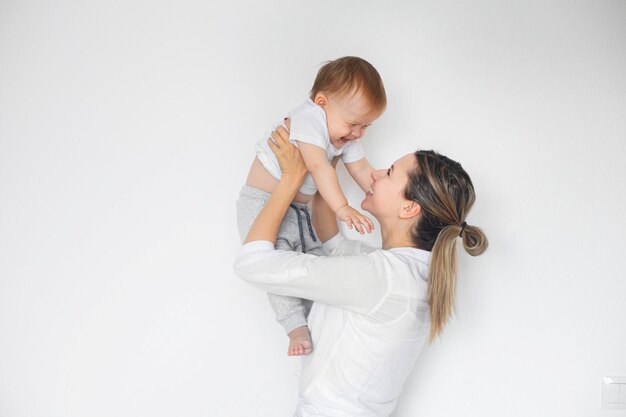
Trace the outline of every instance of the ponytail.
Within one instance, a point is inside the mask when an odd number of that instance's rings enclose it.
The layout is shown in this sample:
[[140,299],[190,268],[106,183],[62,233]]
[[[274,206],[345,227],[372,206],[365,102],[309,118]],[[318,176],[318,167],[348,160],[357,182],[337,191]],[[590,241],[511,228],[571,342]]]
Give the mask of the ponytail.
[[454,311],[457,274],[457,263],[456,244],[457,238],[461,237],[466,252],[472,256],[478,256],[488,248],[488,240],[480,228],[466,224],[465,219],[475,200],[475,195],[473,185],[468,175],[458,163],[432,151],[416,151],[417,167],[409,176],[405,197],[420,204],[422,210],[419,218],[412,232],[412,239],[418,248],[431,252],[428,298],[431,324],[429,340],[430,344],[443,330]]
[[461,226],[449,226],[440,231],[432,251],[429,272],[429,288],[428,299],[430,307],[431,324],[429,340],[430,344],[441,333],[449,319],[454,312],[457,275],[457,257],[456,242],[460,232],[463,240],[463,245],[467,253],[473,256],[481,255],[487,249],[488,243],[487,238],[479,228],[467,225],[461,233]]

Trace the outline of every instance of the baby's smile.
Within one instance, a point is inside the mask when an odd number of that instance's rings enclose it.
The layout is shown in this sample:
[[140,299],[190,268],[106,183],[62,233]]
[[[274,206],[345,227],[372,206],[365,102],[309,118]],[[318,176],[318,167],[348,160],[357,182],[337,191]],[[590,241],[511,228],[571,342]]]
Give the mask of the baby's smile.
[[343,146],[354,139],[349,137],[343,136],[345,137],[341,137],[333,141],[333,145],[338,148]]

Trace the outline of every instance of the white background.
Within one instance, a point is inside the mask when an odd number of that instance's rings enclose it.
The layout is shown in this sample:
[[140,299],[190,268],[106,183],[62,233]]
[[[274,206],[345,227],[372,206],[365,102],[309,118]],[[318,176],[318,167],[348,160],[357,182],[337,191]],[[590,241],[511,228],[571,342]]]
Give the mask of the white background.
[[[231,264],[239,246],[234,203],[253,157],[254,144],[271,123],[306,98],[320,63],[345,55],[360,55],[376,66],[385,81],[389,102],[387,112],[370,130],[363,142],[374,166],[383,167],[416,148],[433,148],[461,162],[473,178],[478,200],[468,222],[483,227],[492,242],[488,253],[477,259],[461,254],[457,314],[441,339],[424,351],[393,416],[568,416],[625,416],[626,411],[601,410],[602,375],[626,375],[626,163],[626,2],[621,0],[557,1],[273,1],[5,1],[0,2],[0,417],[290,416],[296,404],[298,359],[285,357],[287,339],[274,321],[264,294],[235,278]],[[352,204],[359,205],[361,194],[341,170],[341,178]]]

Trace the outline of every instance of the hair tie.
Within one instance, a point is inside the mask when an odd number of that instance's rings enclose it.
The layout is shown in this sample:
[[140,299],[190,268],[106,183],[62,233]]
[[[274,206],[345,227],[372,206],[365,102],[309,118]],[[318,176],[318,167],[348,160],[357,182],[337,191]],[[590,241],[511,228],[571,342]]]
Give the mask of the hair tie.
[[464,221],[461,225],[461,229],[459,235],[459,237],[461,237],[464,230],[467,225],[468,224]]

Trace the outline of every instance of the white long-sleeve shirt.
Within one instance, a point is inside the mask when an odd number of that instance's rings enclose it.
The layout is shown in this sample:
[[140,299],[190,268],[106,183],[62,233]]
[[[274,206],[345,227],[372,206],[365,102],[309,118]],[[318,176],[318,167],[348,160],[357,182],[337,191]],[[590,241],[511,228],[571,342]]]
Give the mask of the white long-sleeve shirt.
[[242,246],[235,261],[235,273],[246,281],[268,292],[315,300],[308,320],[313,342],[313,353],[304,357],[300,385],[299,401],[295,417],[387,417],[394,409],[404,382],[409,374],[430,330],[430,320],[427,300],[429,252],[412,248],[397,248],[386,250],[369,248],[358,242],[345,240],[339,234],[324,244],[329,257],[275,250],[270,241],[254,241]]

